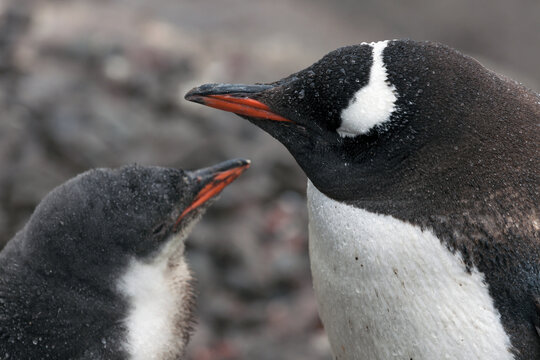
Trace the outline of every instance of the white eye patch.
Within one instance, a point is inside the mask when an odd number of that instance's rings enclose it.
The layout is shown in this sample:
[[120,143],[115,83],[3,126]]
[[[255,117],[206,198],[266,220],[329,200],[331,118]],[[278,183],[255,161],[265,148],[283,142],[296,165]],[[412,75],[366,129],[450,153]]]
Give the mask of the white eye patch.
[[340,136],[345,137],[352,137],[366,133],[372,128],[389,120],[391,115],[395,109],[395,103],[397,99],[395,86],[387,84],[387,75],[385,66],[383,60],[383,51],[386,46],[388,41],[384,41],[370,44],[373,48],[373,61],[368,84],[356,92],[354,96],[350,101],[348,107],[343,110],[341,114],[341,125],[337,130]]

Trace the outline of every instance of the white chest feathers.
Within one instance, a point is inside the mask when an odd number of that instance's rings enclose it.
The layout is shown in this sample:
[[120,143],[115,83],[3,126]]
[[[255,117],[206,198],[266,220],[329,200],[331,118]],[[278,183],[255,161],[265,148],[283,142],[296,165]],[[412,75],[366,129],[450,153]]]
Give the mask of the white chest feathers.
[[127,318],[124,320],[127,328],[127,337],[125,345],[130,360],[161,360],[176,359],[183,354],[191,326],[190,308],[192,301],[192,292],[190,287],[191,275],[188,267],[183,258],[183,242],[174,239],[152,262],[148,263],[133,260],[118,285],[120,291],[127,299],[130,306]]
[[482,274],[475,270],[468,274],[460,256],[449,251],[434,234],[389,216],[372,213],[330,199],[308,181],[309,245],[312,275],[321,318],[330,341],[336,359],[415,359],[480,359],[484,360],[513,359],[510,341],[502,326],[499,313],[494,307]]

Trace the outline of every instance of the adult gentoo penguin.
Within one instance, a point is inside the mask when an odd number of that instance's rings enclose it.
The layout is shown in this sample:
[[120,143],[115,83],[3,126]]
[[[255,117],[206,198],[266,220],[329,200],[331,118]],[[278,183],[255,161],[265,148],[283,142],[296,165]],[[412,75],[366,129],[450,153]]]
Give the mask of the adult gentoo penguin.
[[184,257],[184,240],[213,198],[249,166],[249,161],[237,159],[192,172],[169,168],[129,166],[114,170],[108,169],[91,170],[59,186],[43,199],[26,225],[6,246],[0,254],[0,359],[150,359],[165,360],[182,358],[192,327],[194,298],[190,283],[192,278]]
[[285,145],[308,176],[308,196],[311,270],[320,313],[336,359],[540,359],[540,347],[538,302],[540,295],[539,143],[540,97],[535,93],[486,69],[475,60],[441,44],[403,40],[394,40],[346,47],[333,51],[308,68],[274,83],[257,85],[208,84],[191,90],[185,99],[238,114],[265,130]]

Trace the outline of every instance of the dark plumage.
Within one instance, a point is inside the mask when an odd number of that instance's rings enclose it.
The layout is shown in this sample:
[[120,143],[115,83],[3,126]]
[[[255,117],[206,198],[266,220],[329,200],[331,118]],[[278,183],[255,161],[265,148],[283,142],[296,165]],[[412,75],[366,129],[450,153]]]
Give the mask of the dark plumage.
[[[161,353],[154,354],[160,359],[175,359],[182,355],[190,334],[193,321],[193,292],[190,285],[191,277],[183,258],[184,247],[183,240],[192,225],[209,205],[208,201],[250,165],[246,160],[234,160],[194,172],[158,167],[127,166],[116,170],[106,169],[91,170],[72,179],[52,191],[43,199],[26,225],[6,246],[0,254],[0,359],[123,359],[134,358],[130,335],[130,324],[126,319],[135,309],[133,304],[135,300],[122,290],[122,279],[132,264],[155,264],[160,256],[165,258],[167,271],[173,284],[171,297],[177,298],[178,309],[171,313],[171,330],[177,338]],[[157,335],[149,331],[147,335],[151,340]]]
[[[359,90],[367,87],[374,62],[373,46],[368,44],[346,47],[333,51],[308,68],[271,84],[250,86],[205,85],[190,91],[186,99],[237,113],[268,132],[286,146],[318,190],[330,198],[374,213],[390,215],[407,223],[431,230],[446,247],[462,256],[468,269],[476,268],[482,273],[511,344],[516,359],[540,359],[540,338],[535,328],[540,321],[535,303],[540,296],[540,177],[540,96],[517,83],[488,70],[475,60],[443,45],[427,42],[398,40],[388,42],[381,55],[386,77],[380,86],[391,88],[396,97],[388,119],[383,119],[368,131],[342,137],[337,131],[344,125],[344,109],[352,107]],[[361,111],[370,113],[369,106]]]

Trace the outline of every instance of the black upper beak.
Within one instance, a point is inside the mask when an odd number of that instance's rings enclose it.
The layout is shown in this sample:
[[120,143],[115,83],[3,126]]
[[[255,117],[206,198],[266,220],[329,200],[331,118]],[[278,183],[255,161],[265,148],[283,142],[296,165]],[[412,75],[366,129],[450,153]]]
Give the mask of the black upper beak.
[[196,170],[191,172],[191,176],[195,178],[197,182],[201,184],[201,187],[205,186],[213,181],[217,178],[223,177],[223,174],[235,174],[239,175],[249,167],[251,163],[251,161],[247,159],[233,159],[231,160],[227,160],[212,166]]
[[254,94],[258,94],[274,87],[271,85],[215,84],[206,84],[191,90],[185,95],[185,99],[194,102],[226,111],[245,116],[270,120],[290,122],[291,120],[285,118],[275,113],[265,104],[252,98]]
[[267,85],[261,84],[257,85],[235,84],[204,84],[191,90],[185,95],[185,99],[191,101],[193,97],[202,96],[214,95],[237,94],[256,94],[274,87],[271,85]]

